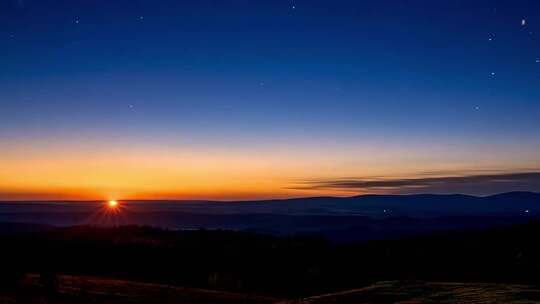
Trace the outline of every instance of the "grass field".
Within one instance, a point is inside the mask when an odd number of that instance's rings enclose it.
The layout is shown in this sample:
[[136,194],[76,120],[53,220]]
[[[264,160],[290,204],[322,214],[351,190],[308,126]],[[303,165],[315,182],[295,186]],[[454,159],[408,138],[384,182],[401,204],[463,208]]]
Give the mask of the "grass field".
[[114,304],[160,303],[195,304],[249,304],[253,303],[298,304],[370,304],[397,303],[403,304],[426,303],[460,303],[477,304],[498,303],[513,304],[540,303],[540,289],[525,285],[468,283],[440,283],[413,281],[389,281],[381,282],[362,288],[315,296],[307,298],[290,300],[261,296],[172,286],[102,278],[64,275],[58,276],[59,289],[55,294],[46,293],[40,286],[38,275],[27,275],[18,289],[6,292],[0,293],[0,304],[28,303],[51,304],[95,303]]
[[438,303],[445,304],[456,303],[479,304],[497,303],[512,304],[540,303],[540,290],[531,286],[519,285],[493,284],[471,283],[442,283],[389,281],[387,282],[379,282],[368,287],[336,293],[323,295],[297,300],[280,302],[280,304],[363,304],[371,303],[372,304],[394,303],[405,304],[428,303]]
[[58,277],[59,288],[57,293],[53,294],[45,293],[39,286],[39,275],[27,275],[21,284],[19,290],[11,292],[4,292],[0,297],[0,304],[23,303],[49,303],[54,304],[97,303],[115,304],[132,303],[150,303],[161,304],[170,303],[203,304],[270,303],[279,302],[279,299],[268,297],[207,290],[137,282],[121,280],[91,277],[62,275]]

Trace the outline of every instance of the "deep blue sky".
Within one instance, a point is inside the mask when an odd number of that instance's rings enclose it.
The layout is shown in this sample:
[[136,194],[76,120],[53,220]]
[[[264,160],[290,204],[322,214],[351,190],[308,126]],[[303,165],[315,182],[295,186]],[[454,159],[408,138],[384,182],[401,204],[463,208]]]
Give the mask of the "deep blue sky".
[[[519,172],[536,170],[540,145],[540,7],[539,1],[120,1],[5,0],[0,3],[0,148],[10,153],[11,170],[17,172],[20,153],[29,153],[37,165],[44,165],[50,154],[65,153],[98,162],[107,158],[99,148],[105,146],[120,154],[124,151],[136,159],[150,152],[165,155],[217,153],[207,157],[227,163],[230,154],[256,159],[259,164],[237,170],[235,188],[251,187],[248,181],[256,170],[258,177],[275,180],[264,193],[278,193],[296,180],[339,178],[409,178],[430,171],[458,171],[462,175],[489,170]],[[23,174],[17,183],[3,181],[0,173],[0,190],[9,193],[40,192],[47,187],[24,181],[32,179]],[[111,186],[58,181],[54,187],[61,189],[89,188],[98,192]],[[70,163],[57,170],[71,174],[79,167]],[[290,165],[304,158],[310,161],[292,170]],[[212,174],[193,165],[192,174]],[[272,166],[267,175],[261,173],[261,167]],[[169,190],[151,191],[177,193],[172,184]],[[183,164],[163,166],[182,170]],[[200,191],[211,191],[210,181],[206,186]],[[153,173],[159,175],[162,167],[156,166]],[[137,161],[125,166],[134,169]],[[282,158],[283,168],[275,168]]]

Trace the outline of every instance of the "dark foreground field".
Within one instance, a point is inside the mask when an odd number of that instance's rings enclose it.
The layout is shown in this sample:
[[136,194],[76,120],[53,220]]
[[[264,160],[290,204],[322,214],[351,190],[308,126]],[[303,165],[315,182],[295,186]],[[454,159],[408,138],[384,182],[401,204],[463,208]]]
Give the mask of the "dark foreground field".
[[275,303],[279,301],[275,298],[229,292],[180,287],[158,284],[145,283],[122,280],[92,277],[83,276],[57,275],[58,287],[56,291],[51,292],[42,286],[39,274],[28,274],[20,281],[17,288],[9,291],[0,292],[0,303],[4,304],[13,303],[49,303],[53,304],[96,303],[118,304],[123,303],[171,303],[202,304],[265,303]]
[[102,228],[86,226],[60,228],[19,224],[3,224],[0,233],[1,254],[0,291],[3,303],[271,303],[530,303],[539,302],[540,287],[540,222],[531,222],[527,224],[481,231],[458,232],[392,240],[367,241],[352,243],[333,242],[313,236],[296,236],[282,237],[248,232],[213,230],[173,231],[147,227],[129,226]]
[[352,304],[385,303],[399,303],[403,304],[426,303],[452,304],[457,303],[479,304],[498,303],[515,304],[536,303],[540,303],[540,289],[525,285],[495,284],[469,283],[452,283],[436,282],[438,283],[416,281],[412,282],[406,281],[382,281],[363,288],[328,294],[296,300],[281,302],[280,304]]
[[297,299],[289,300],[245,294],[170,286],[170,285],[144,283],[122,280],[80,276],[58,275],[58,291],[53,294],[44,291],[40,284],[39,275],[27,275],[20,283],[18,291],[0,293],[0,303],[6,304],[13,303],[44,303],[57,304],[80,303],[135,304],[139,303],[158,304],[172,303],[181,304],[226,304],[241,303],[248,304],[252,303],[299,304],[332,304],[395,303],[409,304],[416,303],[468,303],[472,304],[491,303],[524,304],[529,303],[540,303],[540,289],[526,285],[504,284],[424,282],[418,281],[383,281],[361,288]]

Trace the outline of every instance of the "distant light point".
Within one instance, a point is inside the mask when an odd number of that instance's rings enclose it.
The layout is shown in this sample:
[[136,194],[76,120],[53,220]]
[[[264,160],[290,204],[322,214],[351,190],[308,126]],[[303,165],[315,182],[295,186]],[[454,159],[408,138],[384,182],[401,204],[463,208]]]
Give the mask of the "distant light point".
[[526,213],[528,213],[531,212],[527,209],[523,211]]
[[79,24],[79,19],[75,19],[74,23],[75,21],[75,24]]
[[495,76],[497,74],[495,72],[491,72],[490,74],[491,76]]
[[138,18],[139,20],[143,20],[144,18],[144,16],[139,16]]
[[527,20],[526,19],[522,19],[521,22],[521,26],[526,26],[527,24]]
[[535,61],[536,63],[540,63],[540,59],[536,59]]
[[488,41],[493,41],[493,38],[490,37],[489,39],[488,37]]

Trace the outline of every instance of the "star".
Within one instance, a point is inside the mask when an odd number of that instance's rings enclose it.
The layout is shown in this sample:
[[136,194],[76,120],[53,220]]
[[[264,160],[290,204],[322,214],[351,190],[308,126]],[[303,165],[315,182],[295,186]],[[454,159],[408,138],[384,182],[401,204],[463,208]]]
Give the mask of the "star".
[[536,59],[535,61],[536,63],[540,63],[540,59]]
[[143,20],[144,18],[144,16],[139,16],[138,18],[139,20]]
[[497,74],[495,72],[491,72],[490,74],[491,76],[495,76]]
[[489,39],[488,37],[488,41],[493,41],[493,38],[490,37]]
[[522,19],[521,22],[521,26],[526,26],[527,24],[527,20],[526,19]]
[[475,110],[479,111],[477,110],[480,110],[480,108],[481,107],[477,106],[476,105]]
[[74,23],[75,21],[75,24],[79,24],[79,19],[75,19]]

